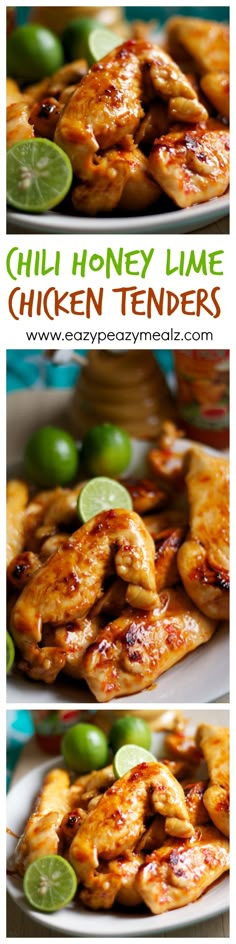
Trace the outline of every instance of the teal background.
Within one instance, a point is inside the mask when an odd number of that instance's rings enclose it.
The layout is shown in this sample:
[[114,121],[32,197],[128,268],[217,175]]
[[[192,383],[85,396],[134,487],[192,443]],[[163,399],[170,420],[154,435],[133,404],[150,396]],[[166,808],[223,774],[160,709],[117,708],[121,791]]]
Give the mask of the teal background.
[[[38,349],[26,350],[7,350],[7,393],[20,389],[27,388],[39,388],[48,387],[71,388],[76,382],[80,367],[74,364],[62,366],[51,364],[44,356],[44,352]],[[173,354],[169,351],[159,351],[154,353],[163,370],[168,373],[173,370]],[[79,351],[80,355],[85,355],[87,351]]]
[[[162,25],[168,17],[178,14],[200,16],[198,17],[227,21],[229,20],[229,6],[223,6],[216,7],[208,6],[199,7],[191,6],[185,7],[183,6],[176,7],[163,5],[163,6],[150,7],[136,6],[132,7],[124,6],[127,19],[132,20],[142,19],[147,20],[156,18]],[[29,6],[17,8],[17,19],[18,23],[25,23],[29,14],[30,8]],[[52,2],[51,6],[55,5]]]
[[7,710],[7,789],[9,788],[11,777],[21,751],[25,743],[33,735],[33,724],[29,710],[24,710]]

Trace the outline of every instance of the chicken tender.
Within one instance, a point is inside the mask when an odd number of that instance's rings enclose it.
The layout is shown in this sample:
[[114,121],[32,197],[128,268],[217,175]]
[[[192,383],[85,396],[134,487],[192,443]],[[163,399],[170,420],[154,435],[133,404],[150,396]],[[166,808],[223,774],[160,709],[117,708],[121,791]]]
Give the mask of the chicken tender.
[[151,685],[160,675],[190,652],[210,639],[214,632],[216,623],[204,617],[192,604],[181,588],[164,590],[160,594],[160,606],[154,609],[150,613],[137,611],[136,613],[130,608],[126,608],[120,617],[109,624],[98,633],[96,640],[87,650],[83,658],[80,671],[98,701],[108,701],[112,698],[141,691]]
[[165,135],[155,140],[149,158],[149,168],[154,178],[167,195],[173,199],[177,206],[183,208],[209,200],[225,193],[229,184],[229,131],[222,125],[215,128],[209,123],[197,124],[195,128],[188,125],[182,130],[173,128]]
[[229,463],[226,457],[209,456],[204,450],[197,446],[189,451],[187,458],[187,469],[186,480],[190,510],[190,532],[178,553],[178,569],[187,593],[203,613],[212,618],[219,619],[227,619],[229,611]]
[[201,88],[204,94],[214,107],[218,113],[228,120],[229,116],[230,101],[229,78],[229,74],[225,72],[216,72],[208,73],[202,77],[200,82]]
[[171,18],[167,21],[167,31],[168,43],[171,54],[180,59],[184,52],[190,55],[195,67],[200,74],[207,72],[225,71],[229,73],[229,27],[225,24],[200,18],[176,16]]
[[34,130],[29,121],[31,109],[30,104],[22,98],[20,100],[14,102],[7,107],[7,148],[9,148],[20,141],[25,141],[23,140],[34,138]]
[[16,871],[23,874],[30,863],[42,855],[58,854],[59,840],[58,830],[64,814],[68,812],[70,808],[69,799],[69,775],[65,770],[59,769],[54,769],[47,774],[44,781],[42,789],[36,802],[35,810],[31,815],[27,823],[23,834],[20,839],[15,851],[14,860]]
[[24,544],[24,513],[28,499],[28,488],[25,482],[18,480],[11,480],[7,485],[7,518],[6,522],[7,536],[6,558],[7,566],[10,564],[13,559],[23,550]]
[[162,847],[151,854],[140,868],[137,877],[137,886],[142,898],[153,914],[159,914],[172,909],[182,907],[192,901],[196,901],[213,882],[229,869],[229,843],[213,826],[202,826],[197,828],[193,837],[189,840],[180,842],[176,840],[166,840]]
[[92,888],[96,880],[96,871],[103,861],[107,862],[129,851],[134,851],[136,845],[145,830],[146,819],[156,812],[160,813],[165,819],[165,829],[170,833],[178,827],[181,835],[191,836],[193,832],[188,816],[183,789],[166,767],[161,762],[147,764],[143,763],[133,768],[110,787],[100,801],[96,808],[89,813],[85,821],[81,825],[70,847],[70,860],[78,877],[88,888]]
[[[19,597],[12,613],[12,633],[16,643],[25,658],[23,671],[27,671],[28,662],[31,677],[38,677],[36,673],[42,669],[45,655],[44,675],[46,681],[51,681],[53,673],[53,647],[44,650],[37,645],[41,642],[43,625],[48,623],[56,628],[85,617],[102,592],[105,577],[115,572],[127,584],[126,601],[133,606],[148,609],[158,602],[155,579],[154,558],[154,544],[140,517],[136,513],[117,509],[103,512],[91,519],[71,536],[41,567],[28,583]],[[55,646],[55,674],[65,663],[66,653]]]
[[202,724],[197,731],[197,741],[204,755],[208,768],[210,778],[210,782],[208,787],[204,794],[203,801],[210,818],[214,824],[224,835],[229,836],[229,732],[228,728],[217,727],[212,725]]

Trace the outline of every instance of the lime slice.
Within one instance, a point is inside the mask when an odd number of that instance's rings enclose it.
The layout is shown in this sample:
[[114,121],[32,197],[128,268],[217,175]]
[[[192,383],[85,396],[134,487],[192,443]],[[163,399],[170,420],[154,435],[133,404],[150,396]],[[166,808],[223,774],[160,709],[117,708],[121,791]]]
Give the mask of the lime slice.
[[120,45],[120,38],[109,29],[101,25],[94,19],[86,17],[72,19],[65,29],[62,37],[65,53],[68,61],[79,58],[85,58],[89,66],[99,60],[113,49]]
[[13,640],[8,631],[6,633],[6,664],[7,674],[9,673],[11,669],[14,662],[15,656],[15,648]]
[[28,866],[24,876],[23,885],[25,896],[32,907],[40,911],[48,912],[52,912],[64,907],[71,901],[75,894],[77,889],[77,880],[75,872],[69,862],[62,857],[57,855],[50,855],[37,858]]
[[89,66],[101,59],[120,44],[120,38],[109,30],[103,27],[95,27],[88,36],[88,49],[87,53]]
[[85,523],[94,516],[105,510],[116,509],[121,509],[132,510],[132,500],[130,495],[126,488],[120,483],[115,480],[105,477],[97,477],[92,479],[82,488],[78,498],[77,506],[78,514],[82,522]]
[[9,204],[25,212],[42,212],[55,206],[63,200],[71,185],[73,175],[71,163],[68,157],[60,147],[50,140],[42,138],[36,138],[19,142],[11,147],[7,153],[7,199]]
[[125,744],[118,750],[113,759],[113,767],[115,775],[118,779],[121,777],[134,767],[145,762],[148,763],[158,762],[156,757],[152,753],[137,745],[133,744]]

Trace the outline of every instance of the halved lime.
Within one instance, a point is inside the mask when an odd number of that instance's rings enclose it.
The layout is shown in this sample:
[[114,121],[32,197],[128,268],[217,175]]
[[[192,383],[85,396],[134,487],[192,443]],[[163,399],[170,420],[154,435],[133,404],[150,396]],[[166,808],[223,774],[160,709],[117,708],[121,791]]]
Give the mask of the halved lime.
[[64,907],[73,899],[77,889],[77,879],[76,874],[69,862],[62,857],[57,855],[50,855],[37,858],[29,865],[25,873],[23,883],[23,887],[26,898],[32,907],[40,911],[48,912],[52,912]]
[[112,479],[104,477],[97,477],[92,479],[84,485],[78,497],[77,508],[80,519],[84,523],[96,515],[103,511],[113,509],[121,509],[132,510],[132,500],[130,495],[126,488],[120,483]]
[[120,38],[117,36],[110,30],[103,27],[96,27],[91,32],[88,38],[88,61],[90,65],[100,60],[116,47],[120,45]]
[[6,633],[6,666],[7,674],[9,673],[11,669],[14,662],[15,656],[15,648],[13,640],[8,631]]
[[50,140],[43,138],[33,138],[16,143],[7,151],[7,199],[9,204],[25,212],[42,212],[55,206],[63,200],[71,186],[73,175],[72,166],[68,157],[60,147]]
[[66,56],[69,61],[79,58],[85,58],[89,66],[102,58],[114,48],[120,44],[120,38],[109,29],[100,25],[95,19],[86,17],[80,17],[72,20],[67,26],[63,34],[62,39]]
[[145,762],[148,763],[158,762],[156,757],[152,753],[137,745],[133,744],[125,744],[118,750],[113,759],[113,767],[115,775],[117,778],[121,777],[134,767]]

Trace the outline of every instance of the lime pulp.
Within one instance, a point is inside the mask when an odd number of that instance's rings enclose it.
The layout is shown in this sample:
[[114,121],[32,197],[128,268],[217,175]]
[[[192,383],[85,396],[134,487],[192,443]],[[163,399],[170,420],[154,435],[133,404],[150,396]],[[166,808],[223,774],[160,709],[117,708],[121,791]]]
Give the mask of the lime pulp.
[[114,509],[119,509],[132,510],[132,500],[130,495],[126,488],[120,483],[112,479],[100,476],[92,479],[84,485],[78,497],[77,508],[80,519],[84,523],[96,515],[104,511]]
[[11,669],[14,662],[15,656],[15,648],[13,640],[8,631],[6,633],[6,664],[7,674],[9,673]]
[[118,750],[113,759],[113,767],[116,778],[119,778],[126,774],[130,770],[140,764],[145,763],[157,763],[157,758],[152,753],[137,745],[133,744],[125,744]]
[[102,27],[97,27],[92,30],[88,38],[88,60],[89,66],[98,61],[99,61],[120,44],[120,40],[112,31]]
[[37,858],[29,865],[25,873],[23,883],[24,893],[30,905],[37,910],[45,912],[52,912],[64,907],[72,900],[75,895],[77,888],[77,880],[75,872],[69,862],[62,857],[57,855],[50,855]]
[[50,140],[43,138],[32,138],[15,144],[7,151],[7,199],[9,204],[25,212],[42,212],[55,206],[63,200],[71,186],[73,175],[72,166],[68,157],[60,147]]

